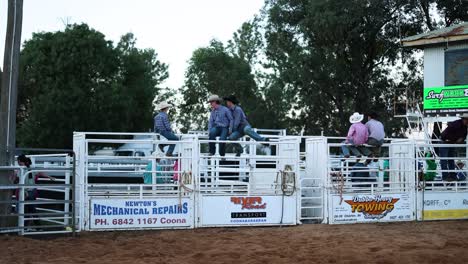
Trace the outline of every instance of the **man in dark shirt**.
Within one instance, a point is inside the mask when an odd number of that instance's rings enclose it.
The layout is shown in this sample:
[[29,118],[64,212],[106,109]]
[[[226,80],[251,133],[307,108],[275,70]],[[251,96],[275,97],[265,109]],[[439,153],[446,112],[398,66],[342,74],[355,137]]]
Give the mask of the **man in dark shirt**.
[[[158,133],[170,141],[178,141],[179,139],[174,133],[171,127],[171,124],[168,118],[167,112],[172,105],[169,104],[165,102],[161,102],[157,107],[157,108],[160,112],[155,116],[154,121],[154,133]],[[170,144],[170,146],[166,154],[168,156],[172,156],[175,148],[175,144]],[[159,144],[159,148],[164,152],[164,144]]]
[[[228,140],[237,140],[245,135],[249,136],[256,141],[268,141],[267,139],[261,136],[253,130],[252,126],[250,125],[244,112],[242,108],[238,105],[239,103],[238,99],[233,95],[231,95],[223,98],[226,103],[227,107],[231,110],[233,117],[233,130],[232,134],[228,138]],[[237,144],[236,155],[240,155],[242,147]]]
[[[463,144],[467,136],[468,120],[468,113],[466,113],[461,116],[461,119],[448,123],[447,128],[442,132],[441,137],[443,144]],[[440,163],[442,171],[442,178],[449,181],[456,180],[456,172],[448,172],[447,170],[455,170],[455,160],[454,162],[455,154],[455,147],[439,147],[439,154],[441,158],[452,158],[449,160],[445,159],[441,159]]]

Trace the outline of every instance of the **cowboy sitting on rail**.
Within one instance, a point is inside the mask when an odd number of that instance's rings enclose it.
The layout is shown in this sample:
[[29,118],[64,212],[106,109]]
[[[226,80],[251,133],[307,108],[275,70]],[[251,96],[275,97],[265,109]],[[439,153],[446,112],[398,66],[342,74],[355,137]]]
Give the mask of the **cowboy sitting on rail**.
[[380,156],[381,148],[384,142],[385,134],[384,128],[383,124],[379,121],[377,119],[378,115],[374,112],[372,112],[368,114],[368,122],[364,125],[367,127],[369,134],[367,142],[367,144],[373,146],[372,150],[372,154],[374,158],[378,158]]
[[[157,107],[157,110],[160,110],[159,114],[155,116],[154,121],[154,132],[161,134],[162,136],[171,141],[178,141],[179,139],[173,132],[170,121],[169,121],[167,113],[169,109],[169,108],[173,106],[165,102],[161,102]],[[172,156],[175,148],[175,144],[170,144],[166,156]],[[164,149],[163,149],[165,145],[161,144],[160,143],[159,147],[162,152],[164,152]]]
[[352,145],[344,145],[341,147],[343,154],[345,158],[350,158],[350,150],[355,156],[360,157],[364,154],[364,156],[369,156],[370,152],[366,147],[360,146],[366,143],[368,139],[368,128],[360,122],[364,119],[364,115],[360,114],[356,112],[350,116],[349,120],[352,125],[350,127],[346,139],[343,143]]
[[[238,104],[240,103],[234,95],[231,95],[223,98],[226,103],[227,107],[231,110],[234,119],[233,132],[228,138],[228,140],[237,140],[245,135],[249,136],[256,141],[268,141],[268,139],[262,137],[252,129],[242,108]],[[239,154],[241,153],[236,153]]]
[[[215,140],[218,135],[220,140],[226,140],[229,134],[233,133],[233,117],[231,111],[226,107],[221,105],[221,98],[217,95],[211,95],[208,100],[212,109],[211,112],[208,125],[209,135],[209,140]],[[225,143],[219,143],[219,152],[220,156],[225,156]],[[210,155],[214,155],[216,150],[215,149],[215,143],[210,141],[209,146],[209,151]]]

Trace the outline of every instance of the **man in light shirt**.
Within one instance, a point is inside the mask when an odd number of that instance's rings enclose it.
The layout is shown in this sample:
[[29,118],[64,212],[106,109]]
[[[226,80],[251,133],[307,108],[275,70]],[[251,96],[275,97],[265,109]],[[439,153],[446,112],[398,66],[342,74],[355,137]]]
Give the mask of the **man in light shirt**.
[[385,135],[384,127],[382,123],[381,122],[377,120],[378,116],[375,112],[372,112],[368,114],[368,122],[364,125],[367,127],[369,135],[366,143],[369,145],[373,146],[372,151],[373,157],[380,157],[381,147],[384,141]]
[[[217,139],[215,138],[219,136],[219,140],[226,140],[228,136],[233,132],[233,118],[231,110],[226,107],[221,105],[221,98],[217,95],[211,95],[208,100],[209,103],[212,109],[210,115],[208,126],[209,136],[209,140],[213,141]],[[209,149],[210,155],[214,155],[216,149],[215,142],[209,142]],[[225,143],[219,143],[219,155],[224,157],[225,153]]]
[[364,116],[356,112],[350,116],[349,120],[352,125],[350,127],[346,139],[343,143],[347,144],[341,147],[343,154],[345,158],[349,158],[351,151],[356,157],[360,157],[363,155],[367,156],[369,154],[369,150],[362,145],[367,143],[368,137],[368,130],[365,125],[360,122],[364,119]]

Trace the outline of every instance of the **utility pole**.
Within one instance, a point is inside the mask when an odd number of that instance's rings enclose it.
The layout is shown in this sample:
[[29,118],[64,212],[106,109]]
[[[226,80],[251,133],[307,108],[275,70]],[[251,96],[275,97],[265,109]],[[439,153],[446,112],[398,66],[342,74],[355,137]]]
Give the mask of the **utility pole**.
[[[7,166],[12,164],[14,159],[16,143],[16,120],[17,92],[19,68],[19,58],[21,43],[22,20],[23,8],[23,0],[8,0],[8,13],[4,57],[3,73],[0,90],[0,166]],[[0,203],[0,228],[8,226],[12,219],[6,216],[10,211],[10,204],[6,203]],[[0,170],[0,185],[10,184],[9,179],[12,171]],[[0,201],[5,202],[11,201],[11,190],[0,190]]]

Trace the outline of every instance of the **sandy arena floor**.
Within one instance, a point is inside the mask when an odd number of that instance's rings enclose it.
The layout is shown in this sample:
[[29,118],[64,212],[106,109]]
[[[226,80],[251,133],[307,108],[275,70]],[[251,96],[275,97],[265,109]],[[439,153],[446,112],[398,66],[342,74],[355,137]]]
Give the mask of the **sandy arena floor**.
[[0,236],[0,263],[146,263],[292,263],[397,263],[401,264],[412,263],[468,263],[468,221],[456,221],[454,222],[443,222],[343,225],[315,225],[311,224],[293,227],[243,228],[217,228],[190,230],[144,231],[126,232],[103,232],[81,233],[79,237],[33,238],[10,236]]

